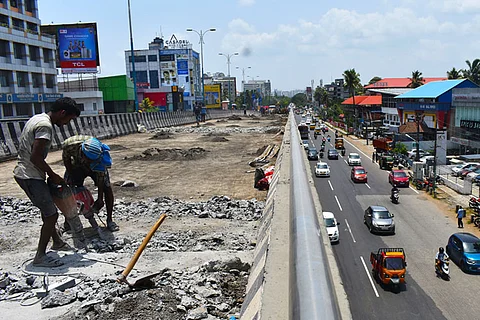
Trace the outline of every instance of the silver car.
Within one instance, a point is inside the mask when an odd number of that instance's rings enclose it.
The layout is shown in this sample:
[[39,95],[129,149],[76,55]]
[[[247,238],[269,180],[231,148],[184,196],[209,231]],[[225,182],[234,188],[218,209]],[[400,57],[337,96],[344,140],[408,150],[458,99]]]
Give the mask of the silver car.
[[393,219],[394,215],[389,212],[385,207],[381,206],[370,206],[365,210],[364,217],[364,222],[369,229],[371,233],[377,232],[378,233],[386,233],[395,234],[395,224]]

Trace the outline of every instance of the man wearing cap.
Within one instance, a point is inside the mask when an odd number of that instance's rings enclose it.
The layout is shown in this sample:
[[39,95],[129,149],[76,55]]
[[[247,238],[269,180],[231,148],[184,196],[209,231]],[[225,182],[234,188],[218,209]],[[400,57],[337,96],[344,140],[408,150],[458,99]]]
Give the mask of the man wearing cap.
[[98,189],[98,197],[94,204],[94,209],[99,210],[105,205],[107,213],[107,228],[111,231],[118,231],[119,227],[112,219],[114,199],[113,191],[111,186],[108,169],[111,167],[112,161],[109,152],[110,148],[105,144],[101,143],[97,138],[85,135],[77,135],[64,140],[62,158],[66,168],[65,179],[68,184],[77,187],[82,187],[86,177],[91,177]]

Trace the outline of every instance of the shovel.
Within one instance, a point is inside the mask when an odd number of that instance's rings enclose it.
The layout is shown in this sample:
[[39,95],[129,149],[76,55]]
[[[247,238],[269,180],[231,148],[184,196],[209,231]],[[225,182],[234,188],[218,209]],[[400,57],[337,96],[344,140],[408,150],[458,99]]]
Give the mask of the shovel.
[[132,284],[127,281],[127,277],[135,265],[140,256],[153,235],[162,223],[166,217],[166,214],[162,214],[159,219],[155,224],[150,230],[137,250],[125,269],[122,273],[117,280],[117,282],[127,284],[131,288],[150,288],[155,285],[151,279],[161,273],[161,272],[149,275],[138,279]]

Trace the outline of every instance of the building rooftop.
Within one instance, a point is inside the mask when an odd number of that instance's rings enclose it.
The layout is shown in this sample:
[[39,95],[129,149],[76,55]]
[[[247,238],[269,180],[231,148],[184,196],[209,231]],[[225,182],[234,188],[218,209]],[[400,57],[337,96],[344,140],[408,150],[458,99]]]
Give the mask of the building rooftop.
[[461,83],[467,81],[471,81],[467,79],[458,79],[456,80],[448,80],[432,82],[426,84],[403,94],[394,98],[397,99],[409,99],[432,98],[436,98],[448,91],[452,89]]
[[[411,82],[410,78],[384,78],[372,84],[365,86],[365,89],[369,89],[392,88],[408,88]],[[431,78],[423,78],[423,83],[426,84],[433,81],[438,81],[447,80],[447,78],[445,77],[433,77]]]

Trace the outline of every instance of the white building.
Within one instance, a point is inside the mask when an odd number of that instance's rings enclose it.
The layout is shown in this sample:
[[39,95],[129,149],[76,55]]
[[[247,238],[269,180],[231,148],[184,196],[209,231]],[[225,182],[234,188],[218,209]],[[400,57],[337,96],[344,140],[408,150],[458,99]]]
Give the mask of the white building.
[[28,117],[49,110],[49,106],[63,94],[57,94],[57,70],[55,64],[55,39],[51,36],[40,34],[40,21],[38,11],[38,0],[9,1],[1,0],[0,5],[0,118],[11,117]]
[[[148,49],[134,50],[134,59],[137,87],[140,93],[138,96],[142,97],[141,92],[145,89],[151,92],[157,90],[161,92],[160,88],[176,86],[183,89],[184,110],[193,110],[194,101],[202,101],[201,80],[201,75],[199,58],[199,54],[192,49],[192,45],[185,40],[179,40],[173,35],[167,42],[157,36],[150,44]],[[131,51],[126,49],[125,54],[125,61],[127,76],[133,79],[133,73]]]
[[269,102],[272,92],[271,91],[271,85],[270,80],[248,80],[250,81],[244,83],[244,91],[252,91],[257,93],[257,95],[260,94],[261,99],[262,100],[258,101],[258,105],[261,105],[267,102]]
[[95,74],[91,75],[84,75],[80,77],[73,77],[74,81],[69,78],[62,77],[58,83],[58,91],[63,94],[74,99],[79,107],[82,115],[89,115],[104,114],[103,92],[99,90],[98,79]]

